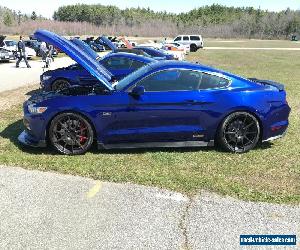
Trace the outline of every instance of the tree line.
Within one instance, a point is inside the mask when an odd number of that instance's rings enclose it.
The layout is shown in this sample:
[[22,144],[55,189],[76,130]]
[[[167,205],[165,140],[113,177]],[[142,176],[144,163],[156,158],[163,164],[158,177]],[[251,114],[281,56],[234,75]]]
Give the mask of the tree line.
[[82,33],[94,32],[120,35],[143,36],[175,36],[180,33],[199,33],[206,37],[235,38],[248,38],[275,39],[288,38],[293,34],[300,34],[300,11],[287,9],[279,12],[275,12],[247,7],[242,8],[228,7],[216,4],[209,6],[205,6],[194,9],[186,13],[175,14],[164,11],[156,12],[148,8],[134,8],[120,9],[115,6],[106,6],[99,4],[90,5],[84,4],[76,4],[59,7],[54,13],[53,20],[47,20],[34,12],[30,15],[20,14],[5,8],[0,8],[0,30],[13,30],[13,26],[16,30],[27,30],[31,27],[35,27],[48,28],[44,26],[49,26],[65,35],[72,35],[76,34],[76,26]]
[[294,11],[289,9],[279,12],[274,12],[258,9],[251,7],[238,8],[232,7],[228,7],[216,4],[197,8],[185,13],[176,14],[164,12],[155,12],[148,8],[129,8],[122,10],[115,6],[104,6],[99,4],[93,5],[79,4],[60,7],[53,15],[54,20],[72,22],[86,22],[94,24],[107,26],[124,25],[131,27],[138,27],[144,23],[151,22],[162,24],[162,29],[170,25],[169,29],[178,33],[182,33],[186,30],[198,33],[209,33],[210,36],[234,36],[252,38],[286,38],[292,34],[300,32],[300,11]]

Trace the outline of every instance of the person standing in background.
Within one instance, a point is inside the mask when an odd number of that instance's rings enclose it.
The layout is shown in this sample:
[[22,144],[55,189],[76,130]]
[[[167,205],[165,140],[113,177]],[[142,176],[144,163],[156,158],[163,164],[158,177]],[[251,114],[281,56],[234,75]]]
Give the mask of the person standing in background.
[[17,47],[19,56],[17,61],[16,63],[16,67],[19,68],[19,64],[23,58],[27,66],[27,68],[31,68],[31,67],[28,62],[27,59],[25,48],[25,45],[23,41],[23,37],[21,36],[20,35],[20,39],[18,43],[17,42]]
[[47,68],[49,67],[49,63],[47,59],[48,54],[48,50],[47,45],[45,42],[42,42],[40,46],[40,53],[42,57],[42,59],[45,63],[45,67]]
[[53,56],[54,50],[54,46],[51,44],[49,44],[49,56],[52,60],[53,63],[54,61],[54,57]]

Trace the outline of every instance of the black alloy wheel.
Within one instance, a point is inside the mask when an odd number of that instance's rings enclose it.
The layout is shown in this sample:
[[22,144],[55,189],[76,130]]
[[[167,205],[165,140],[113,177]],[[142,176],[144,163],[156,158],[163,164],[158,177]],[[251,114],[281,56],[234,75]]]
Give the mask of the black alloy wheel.
[[83,154],[88,151],[92,144],[93,143],[94,133],[90,123],[82,116],[78,114],[72,113],[62,113],[54,118],[51,123],[49,130],[49,139],[53,147],[59,152],[68,155],[74,155]]
[[261,132],[259,123],[256,117],[251,114],[247,112],[236,112],[229,115],[224,121],[219,131],[218,136],[218,140],[222,147],[228,151],[239,153],[243,153],[248,151],[254,148],[258,144],[260,137]]

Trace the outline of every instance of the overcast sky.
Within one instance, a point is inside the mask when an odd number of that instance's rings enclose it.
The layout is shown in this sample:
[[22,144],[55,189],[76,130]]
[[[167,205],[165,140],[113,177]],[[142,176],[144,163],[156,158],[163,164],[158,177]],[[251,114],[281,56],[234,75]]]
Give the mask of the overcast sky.
[[287,8],[300,10],[300,0],[221,0],[217,1],[209,0],[151,0],[147,1],[143,0],[87,0],[83,1],[65,0],[52,0],[48,1],[42,0],[1,0],[0,5],[16,10],[20,10],[23,13],[31,13],[33,10],[46,17],[51,18],[54,12],[59,7],[65,5],[78,3],[93,4],[97,3],[105,5],[115,5],[122,9],[129,7],[149,7],[156,11],[164,11],[176,13],[182,12],[186,12],[196,7],[199,7],[205,5],[209,5],[216,3],[228,6],[242,7],[251,6],[257,8],[266,9],[274,11],[279,11]]

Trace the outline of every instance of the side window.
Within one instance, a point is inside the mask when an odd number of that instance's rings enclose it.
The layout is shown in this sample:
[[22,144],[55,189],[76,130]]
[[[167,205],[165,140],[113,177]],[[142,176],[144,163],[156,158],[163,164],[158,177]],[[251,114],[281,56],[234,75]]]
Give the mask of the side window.
[[175,38],[174,41],[180,41],[181,40],[181,36],[179,36]]
[[137,70],[138,69],[141,67],[142,67],[146,64],[144,63],[136,60],[132,60],[131,67],[131,69]]
[[200,41],[200,37],[198,36],[190,36],[190,39],[194,41]]
[[229,85],[229,81],[226,79],[225,78],[214,75],[210,75],[210,74],[203,73],[199,88],[201,90],[209,89],[214,88],[224,88],[228,86]]
[[122,57],[111,57],[113,58],[104,59],[103,63],[102,61],[103,66],[107,68],[112,70],[125,69],[129,69],[131,67],[132,61],[132,60]]
[[187,36],[183,36],[183,40],[185,41],[189,41],[189,37]]
[[200,72],[185,70],[165,70],[153,74],[143,79],[135,85],[138,86],[144,86],[146,91],[187,91],[198,90],[201,82],[202,76]]

